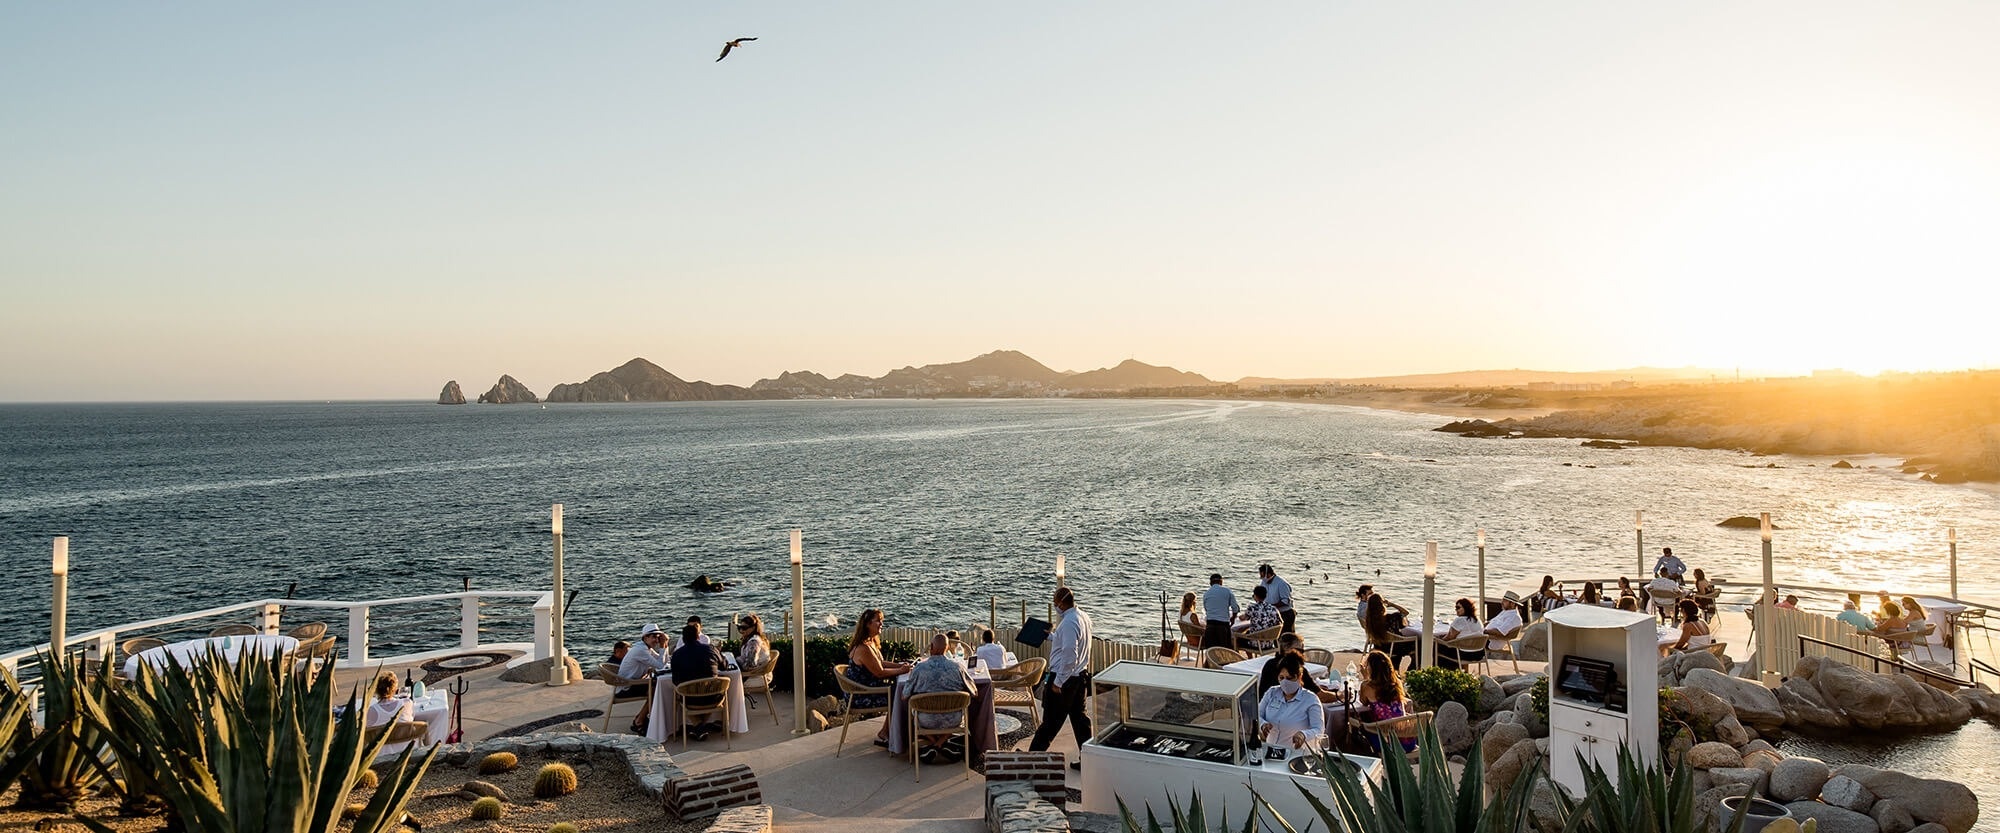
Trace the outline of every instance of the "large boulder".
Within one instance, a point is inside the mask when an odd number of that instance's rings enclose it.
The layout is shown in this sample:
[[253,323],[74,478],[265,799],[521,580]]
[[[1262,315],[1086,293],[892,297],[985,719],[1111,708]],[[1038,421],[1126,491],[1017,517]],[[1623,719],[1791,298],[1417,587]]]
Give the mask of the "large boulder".
[[1487,768],[1486,779],[1488,783],[1498,785],[1511,785],[1516,781],[1522,770],[1538,759],[1540,755],[1538,748],[1532,739],[1522,739],[1509,748]]
[[1694,804],[1696,820],[1709,819],[1711,823],[1696,826],[1697,830],[1706,831],[1718,829],[1726,824],[1728,820],[1721,807],[1721,802],[1726,798],[1750,795],[1751,787],[1738,783],[1718,783],[1715,787],[1697,793]]
[[1528,810],[1530,822],[1538,833],[1560,833],[1564,828],[1561,810],[1556,792],[1557,786],[1546,778],[1537,780],[1530,797]]
[[1515,647],[1517,658],[1521,661],[1546,662],[1548,658],[1548,637],[1549,625],[1546,620],[1540,620],[1524,628]]
[[1477,702],[1475,712],[1479,714],[1490,714],[1504,708],[1507,696],[1503,686],[1496,680],[1491,677],[1480,677],[1481,692]]
[[1481,737],[1482,764],[1490,770],[1494,762],[1520,742],[1531,739],[1526,728],[1516,723],[1502,723],[1496,725]]
[[1868,729],[1879,729],[1890,726],[1905,727],[1915,706],[1908,692],[1898,687],[1892,675],[1877,675],[1838,663],[1822,664],[1812,681],[1829,707],[1842,713],[1853,725]]
[[1449,755],[1462,754],[1471,748],[1473,739],[1468,710],[1463,704],[1456,701],[1448,701],[1438,706],[1434,713],[1433,723],[1444,751]]
[[1957,691],[1954,696],[1965,702],[1975,716],[1990,719],[2000,718],[2000,696],[1980,688],[1968,688]]
[[1517,696],[1512,706],[1516,722],[1527,728],[1531,737],[1544,738],[1549,736],[1550,730],[1546,719],[1534,711],[1531,693],[1523,692]]
[[1782,727],[1786,714],[1771,690],[1754,681],[1729,676],[1714,668],[1691,668],[1684,677],[1684,687],[1704,690],[1715,694],[1730,705],[1739,721],[1762,730]]
[[1740,747],[1750,742],[1748,731],[1733,714],[1718,721],[1714,725],[1714,735],[1717,740],[1731,745]]
[[1827,730],[1840,730],[1848,728],[1851,723],[1843,713],[1830,707],[1811,679],[1795,676],[1786,680],[1773,692],[1785,714],[1786,727]]
[[1819,799],[1822,803],[1859,813],[1866,813],[1876,801],[1875,795],[1865,786],[1858,781],[1846,775],[1834,775],[1822,788]]
[[1717,736],[1717,725],[1726,720],[1735,721],[1734,709],[1724,700],[1712,692],[1697,688],[1682,687],[1674,689],[1673,707],[1674,715],[1695,730],[1698,738],[1720,740],[1738,746],[1748,741],[1747,736],[1732,740]]
[[467,402],[458,382],[454,380],[446,383],[442,389],[436,404],[445,405],[461,405]]
[[1529,691],[1544,674],[1540,672],[1535,672],[1511,677],[1500,680],[1503,695],[1510,697]]
[[1729,768],[1744,766],[1742,756],[1735,748],[1725,743],[1717,742],[1705,742],[1693,745],[1689,750],[1686,757],[1688,763],[1698,768],[1707,769],[1720,767]]
[[1834,774],[1849,777],[1867,787],[1878,799],[1894,801],[1918,822],[1935,822],[1944,825],[1950,833],[1967,833],[1976,822],[1979,814],[1977,798],[1965,784],[1939,779],[1926,779],[1858,764],[1837,767]]
[[1724,767],[1707,770],[1715,784],[1719,786],[1733,784],[1745,786],[1758,793],[1767,793],[1768,776],[1763,770],[1752,767],[1742,767],[1728,768]]
[[1816,820],[1819,833],[1880,833],[1875,820],[1865,814],[1813,801],[1797,801],[1786,805],[1792,816],[1801,823],[1808,819]]
[[1815,798],[1831,775],[1831,770],[1826,764],[1818,759],[1807,757],[1794,757],[1781,760],[1771,774],[1769,793],[1772,799],[1782,803]]
[[1917,823],[1912,815],[1894,800],[1877,800],[1868,813],[1876,822],[1882,833],[1906,833],[1916,827]]

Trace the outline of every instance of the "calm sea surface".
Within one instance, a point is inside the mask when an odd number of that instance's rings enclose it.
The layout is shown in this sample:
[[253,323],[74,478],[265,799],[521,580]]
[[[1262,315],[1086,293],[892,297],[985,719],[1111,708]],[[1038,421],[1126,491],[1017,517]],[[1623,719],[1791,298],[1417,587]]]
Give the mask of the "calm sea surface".
[[[1946,586],[1945,527],[1960,529],[1962,596],[2000,600],[2000,502],[1989,490],[1918,483],[1878,459],[1837,471],[1828,459],[1770,458],[1688,449],[1589,450],[1570,440],[1475,441],[1431,432],[1441,417],[1271,402],[1032,401],[702,403],[494,407],[391,403],[0,406],[0,547],[13,591],[0,596],[0,651],[46,639],[49,538],[72,537],[71,631],[285,593],[296,582],[299,598],[358,599],[488,588],[545,588],[550,566],[549,503],[566,504],[566,579],[579,594],[570,621],[571,644],[585,655],[652,622],[760,611],[773,621],[789,602],[786,529],[806,529],[809,621],[846,627],[864,606],[885,605],[893,625],[983,623],[996,597],[1004,619],[1045,610],[1055,553],[1067,553],[1069,580],[1103,636],[1157,638],[1160,595],[1198,589],[1215,570],[1243,593],[1263,561],[1296,584],[1302,630],[1313,644],[1358,645],[1351,600],[1355,584],[1371,581],[1413,609],[1419,604],[1424,541],[1441,545],[1441,600],[1473,592],[1475,528],[1488,529],[1490,592],[1544,574],[1636,574],[1631,511],[1647,509],[1647,539],[1722,577],[1751,581],[1759,573],[1756,532],[1716,528],[1719,519],[1770,510],[1778,522],[1779,581],[1942,593]],[[1811,748],[1829,757],[1893,762],[1912,772],[1993,758],[1990,726],[1928,741],[1918,756],[1854,747]],[[704,598],[682,587],[699,573],[736,583],[733,591]],[[449,608],[410,629],[456,633]],[[380,612],[375,627],[390,634],[410,612]],[[1982,769],[1974,789],[2000,790]]]

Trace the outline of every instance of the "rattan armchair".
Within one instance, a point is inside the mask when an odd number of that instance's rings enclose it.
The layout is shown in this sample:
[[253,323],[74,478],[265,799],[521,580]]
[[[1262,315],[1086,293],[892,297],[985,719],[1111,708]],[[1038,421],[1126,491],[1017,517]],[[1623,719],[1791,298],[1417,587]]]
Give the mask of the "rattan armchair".
[[[603,726],[600,731],[609,732],[613,710],[619,703],[648,702],[652,699],[655,679],[650,675],[640,679],[624,678],[618,675],[619,665],[609,662],[598,665],[598,679],[611,688],[611,694],[606,706]],[[621,693],[624,689],[633,686],[644,686],[644,693],[628,694]]]
[[259,635],[259,631],[250,625],[236,624],[228,624],[217,627],[208,634],[212,638]]
[[1033,688],[1039,681],[1047,667],[1048,659],[1040,657],[1031,657],[1009,668],[991,672],[994,701],[995,706],[1027,706],[1035,724],[1039,726],[1040,720],[1038,703],[1033,693]]
[[766,662],[760,665],[741,669],[747,708],[752,708],[747,698],[752,694],[763,694],[775,727],[781,725],[776,714],[775,700],[770,691],[771,675],[781,659],[782,651],[772,650]]
[[[890,708],[886,698],[892,695],[894,689],[890,686],[876,687],[862,686],[846,676],[850,666],[845,663],[834,666],[834,676],[844,696],[844,706],[842,715],[841,736],[836,748],[836,758],[841,755],[850,725],[859,718],[889,714]],[[856,696],[881,695],[885,697],[884,705],[877,707],[858,707],[853,704]]]
[[[722,733],[724,737],[726,749],[734,749],[728,722],[728,698],[729,678],[719,676],[687,681],[674,686],[679,730],[683,740],[684,751],[688,748],[689,740],[688,726],[699,725],[694,719],[719,716],[723,725]],[[702,706],[694,706],[689,703],[690,699],[712,697],[716,698],[714,703]]]
[[[963,692],[936,692],[912,695],[908,701],[908,747],[915,769],[915,781],[921,782],[922,739],[931,736],[965,736],[967,743],[966,753],[964,757],[965,777],[969,779],[971,751],[969,722],[966,715],[971,702],[971,695]],[[940,728],[922,727],[919,717],[925,714],[956,714],[958,719],[956,725]]]

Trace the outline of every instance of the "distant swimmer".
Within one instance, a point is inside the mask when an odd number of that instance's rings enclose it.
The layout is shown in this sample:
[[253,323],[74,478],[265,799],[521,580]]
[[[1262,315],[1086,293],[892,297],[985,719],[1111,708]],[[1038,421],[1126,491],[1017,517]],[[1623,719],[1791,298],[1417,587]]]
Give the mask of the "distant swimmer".
[[719,62],[728,56],[732,49],[740,47],[745,43],[757,40],[757,37],[743,37],[732,40],[726,42],[719,56],[715,61]]

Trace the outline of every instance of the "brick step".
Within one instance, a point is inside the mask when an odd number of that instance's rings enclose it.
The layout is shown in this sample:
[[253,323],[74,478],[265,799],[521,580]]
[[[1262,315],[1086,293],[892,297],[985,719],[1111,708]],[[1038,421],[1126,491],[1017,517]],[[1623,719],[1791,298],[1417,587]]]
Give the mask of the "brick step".
[[778,806],[774,811],[773,833],[986,833],[985,820],[978,818],[952,819],[912,819],[869,817],[824,817]]

